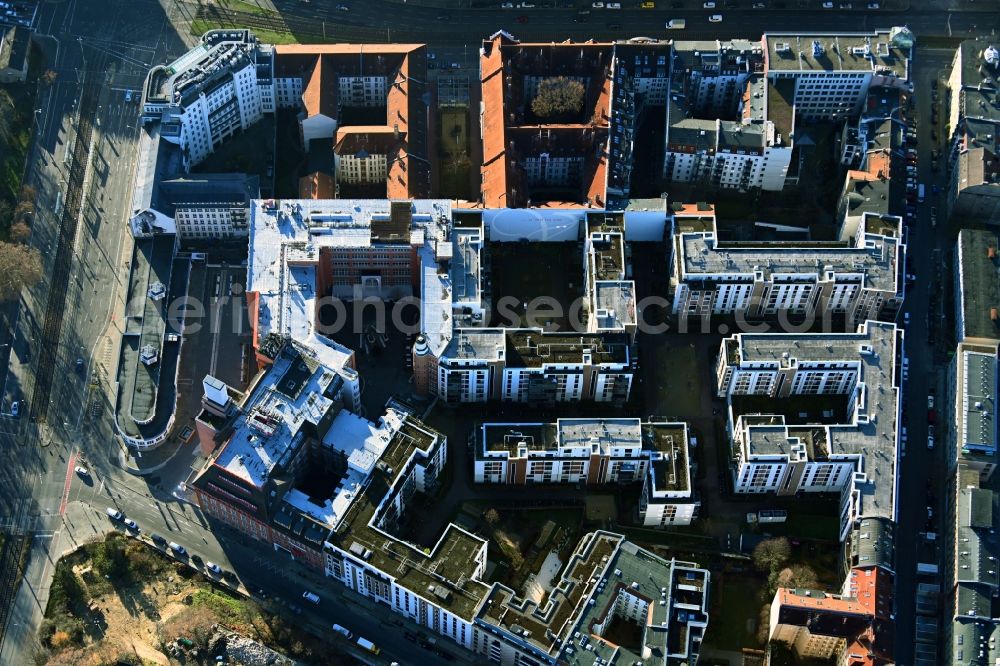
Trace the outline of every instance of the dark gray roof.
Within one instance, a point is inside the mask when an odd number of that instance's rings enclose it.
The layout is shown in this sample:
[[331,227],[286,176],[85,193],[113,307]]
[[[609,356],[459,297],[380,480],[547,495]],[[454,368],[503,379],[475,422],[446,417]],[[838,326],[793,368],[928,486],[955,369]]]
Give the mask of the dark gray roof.
[[763,125],[757,124],[743,124],[732,121],[720,121],[720,127],[718,145],[720,149],[726,148],[732,150],[763,150],[765,142],[763,131]]
[[960,300],[957,306],[961,308],[961,326],[963,330],[959,331],[960,338],[973,337],[995,339],[999,337],[997,324],[991,319],[991,308],[1000,308],[1000,264],[994,259],[989,259],[988,250],[991,246],[1000,252],[1000,240],[993,230],[962,229],[959,234],[958,245],[960,262],[959,267]]
[[894,545],[894,524],[891,520],[883,518],[866,518],[861,520],[851,535],[851,545],[854,566],[881,566],[892,571],[894,565],[893,561]]
[[156,199],[156,208],[162,213],[173,217],[175,209],[180,206],[229,207],[240,206],[249,207],[251,200],[260,196],[259,176],[237,173],[225,174],[193,174],[172,180],[160,181],[159,186],[159,195]]

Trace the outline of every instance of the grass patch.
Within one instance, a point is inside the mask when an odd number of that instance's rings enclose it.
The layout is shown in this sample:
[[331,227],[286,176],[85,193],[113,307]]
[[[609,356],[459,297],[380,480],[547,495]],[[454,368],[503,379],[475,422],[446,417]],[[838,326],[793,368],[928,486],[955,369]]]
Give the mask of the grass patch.
[[710,608],[710,619],[705,638],[705,644],[721,650],[736,650],[757,645],[752,627],[756,627],[763,602],[759,596],[764,582],[752,578],[736,576],[732,574],[722,574],[714,576]]
[[215,589],[205,588],[197,591],[192,598],[192,606],[197,607],[205,607],[218,617],[221,622],[231,627],[236,627],[244,624],[253,617],[254,613],[242,599]]
[[439,196],[460,199],[471,199],[470,182],[471,168],[469,139],[468,132],[469,120],[467,107],[446,106],[439,109],[438,152],[440,165]]
[[798,513],[790,511],[785,523],[774,523],[763,525],[767,532],[776,536],[787,536],[791,538],[797,538],[837,542],[839,541],[839,519],[837,513],[827,514],[816,514]]
[[251,2],[246,2],[242,0],[219,0],[219,4],[229,10],[242,12],[266,16],[272,16],[279,15],[279,12],[263,7]]

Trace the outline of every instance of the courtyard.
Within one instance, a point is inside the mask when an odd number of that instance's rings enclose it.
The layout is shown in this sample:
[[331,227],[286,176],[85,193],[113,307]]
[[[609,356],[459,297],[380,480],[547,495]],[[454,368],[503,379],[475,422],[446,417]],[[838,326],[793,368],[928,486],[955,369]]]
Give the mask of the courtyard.
[[583,246],[581,242],[520,242],[493,243],[489,245],[489,272],[492,282],[492,326],[523,327],[542,327],[549,331],[577,331],[576,317],[570,316],[574,304],[582,298],[584,289]]

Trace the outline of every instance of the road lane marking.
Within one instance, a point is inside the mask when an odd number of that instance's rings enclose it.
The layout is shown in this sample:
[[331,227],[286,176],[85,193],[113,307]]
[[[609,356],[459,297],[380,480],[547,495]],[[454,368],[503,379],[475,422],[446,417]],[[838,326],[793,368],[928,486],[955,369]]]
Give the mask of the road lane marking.
[[70,456],[68,462],[66,476],[59,509],[59,514],[60,516],[64,515],[68,502],[68,496],[71,488],[72,476],[74,473],[75,464],[77,457],[77,453],[73,452]]

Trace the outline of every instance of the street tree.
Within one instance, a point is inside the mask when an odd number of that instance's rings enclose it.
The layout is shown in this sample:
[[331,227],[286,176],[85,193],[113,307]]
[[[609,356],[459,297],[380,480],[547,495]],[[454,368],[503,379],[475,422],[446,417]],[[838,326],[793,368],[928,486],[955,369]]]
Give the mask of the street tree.
[[16,243],[25,243],[28,239],[30,237],[31,231],[30,227],[23,221],[18,221],[11,226],[10,233],[10,240]]
[[548,120],[577,115],[582,111],[585,92],[585,88],[581,82],[567,77],[550,77],[539,82],[535,97],[531,100],[531,108],[533,113],[540,118]]
[[25,245],[0,241],[0,301],[10,301],[17,298],[23,288],[33,286],[42,278],[42,265],[39,252],[35,249]]

